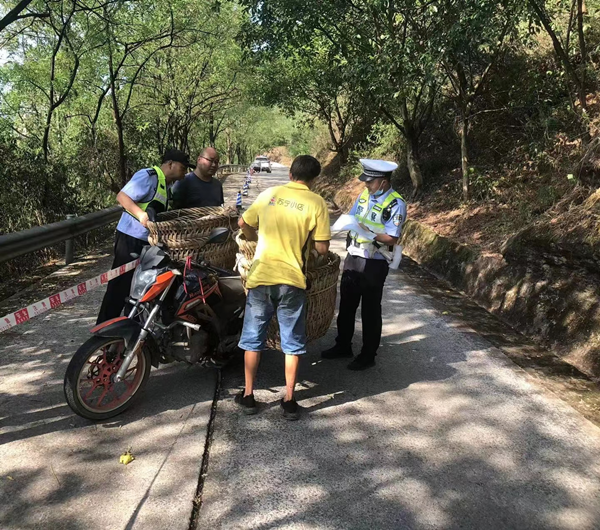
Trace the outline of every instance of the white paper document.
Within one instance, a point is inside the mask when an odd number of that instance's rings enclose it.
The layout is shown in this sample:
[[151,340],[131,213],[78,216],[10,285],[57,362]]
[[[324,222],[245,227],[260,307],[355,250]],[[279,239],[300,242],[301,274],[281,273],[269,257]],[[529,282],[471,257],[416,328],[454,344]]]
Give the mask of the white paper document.
[[373,232],[363,229],[359,224],[354,216],[347,214],[342,214],[338,219],[331,228],[332,233],[337,233],[342,231],[351,230],[357,233],[362,237],[368,239],[373,239]]

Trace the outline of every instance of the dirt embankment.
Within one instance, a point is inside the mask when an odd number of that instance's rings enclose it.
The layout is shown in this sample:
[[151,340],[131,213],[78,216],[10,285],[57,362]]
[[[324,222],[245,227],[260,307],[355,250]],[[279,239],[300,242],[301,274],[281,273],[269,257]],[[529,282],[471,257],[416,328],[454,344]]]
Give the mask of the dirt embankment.
[[404,253],[437,275],[442,277],[490,311],[508,322],[519,331],[539,339],[546,345],[551,347],[566,360],[593,377],[600,378],[600,278],[598,273],[575,267],[570,264],[551,264],[541,259],[515,260],[511,245],[507,245],[507,254],[498,256],[485,255],[471,247],[457,243],[436,233],[425,225],[416,221],[407,221],[403,235]]
[[[409,220],[406,224],[403,235],[404,253],[435,274],[449,282],[492,313],[498,316],[520,331],[553,350],[565,360],[600,381],[600,190],[590,196],[588,190],[576,190],[551,209],[498,245],[492,253],[485,245],[464,244],[438,233],[422,221]],[[331,200],[343,211],[347,211],[364,186],[355,179],[344,183],[328,180],[327,184],[321,184],[318,191]]]
[[416,221],[409,221],[404,230],[403,241],[406,254],[471,297],[486,308],[526,334],[540,339],[568,361],[593,377],[600,378],[600,189],[591,195],[583,190],[576,190],[553,208],[506,240],[497,254],[487,253],[473,246],[465,245],[438,234],[426,225]]
[[267,152],[266,156],[271,160],[269,161],[279,163],[285,166],[290,167],[293,160],[286,146],[276,147]]

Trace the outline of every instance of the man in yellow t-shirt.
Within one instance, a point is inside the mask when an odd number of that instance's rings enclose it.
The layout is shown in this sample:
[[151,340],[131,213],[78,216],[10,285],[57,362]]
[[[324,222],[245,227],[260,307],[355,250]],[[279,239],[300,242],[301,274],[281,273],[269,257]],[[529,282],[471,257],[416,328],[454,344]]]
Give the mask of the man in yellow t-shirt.
[[253,394],[254,381],[260,360],[261,351],[265,349],[268,325],[276,311],[279,323],[282,350],[285,354],[286,393],[281,402],[284,418],[294,420],[299,418],[298,407],[294,397],[295,384],[300,355],[306,353],[306,289],[305,266],[310,242],[314,241],[317,252],[324,255],[328,252],[331,236],[328,209],[322,197],[310,191],[311,184],[321,171],[320,163],[313,156],[301,155],[293,161],[290,171],[290,183],[264,190],[239,220],[239,225],[248,240],[258,240],[253,264],[248,274],[247,285],[248,291],[244,323],[239,347],[245,350],[245,388],[236,397],[236,401],[246,414],[255,414],[258,410]]

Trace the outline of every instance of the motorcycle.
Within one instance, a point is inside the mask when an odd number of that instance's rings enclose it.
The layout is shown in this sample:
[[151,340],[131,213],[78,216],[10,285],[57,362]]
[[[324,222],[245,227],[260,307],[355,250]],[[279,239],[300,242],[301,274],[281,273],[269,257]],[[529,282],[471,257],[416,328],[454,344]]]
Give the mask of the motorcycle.
[[[76,352],[68,365],[64,381],[64,392],[68,404],[77,415],[93,420],[102,420],[116,416],[132,406],[140,397],[149,377],[151,367],[176,361],[212,367],[222,367],[236,351],[243,324],[245,304],[245,294],[240,277],[231,271],[212,266],[201,259],[199,263],[192,262],[190,258],[183,264],[172,260],[166,252],[159,247],[146,246],[139,257],[140,261],[134,272],[128,303],[133,306],[127,316],[118,317],[98,325],[91,330],[92,336]],[[225,242],[230,235],[228,228],[215,228],[210,234],[205,244]]]

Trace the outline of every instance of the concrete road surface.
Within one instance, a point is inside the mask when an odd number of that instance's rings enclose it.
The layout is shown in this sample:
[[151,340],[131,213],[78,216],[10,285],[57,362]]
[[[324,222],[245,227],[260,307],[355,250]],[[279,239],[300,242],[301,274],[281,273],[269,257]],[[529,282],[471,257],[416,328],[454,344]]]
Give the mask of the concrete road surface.
[[[72,414],[61,393],[66,364],[93,324],[103,292],[97,290],[0,336],[0,529],[273,529],[588,529],[600,528],[600,430],[558,399],[531,383],[529,377],[486,341],[437,309],[415,281],[399,270],[387,278],[383,345],[375,368],[361,373],[346,371],[344,361],[321,362],[318,351],[332,343],[335,331],[311,347],[301,366],[298,398],[304,409],[301,421],[292,424],[281,419],[278,403],[283,386],[283,358],[276,352],[266,353],[259,373],[257,398],[263,402],[259,416],[244,417],[230,400],[243,383],[240,363],[226,369],[215,422],[207,477],[200,481],[203,502],[196,525],[190,525],[215,387],[215,373],[178,363],[153,370],[144,400],[114,421],[92,424]],[[274,168],[273,174],[255,176],[245,207],[267,186],[288,182],[287,168]],[[225,185],[226,201],[232,205],[243,178],[231,175]],[[118,463],[119,455],[130,447],[137,460],[126,467]],[[110,267],[109,255],[97,261],[88,278]],[[342,239],[335,239],[334,250],[343,254]]]
[[[82,529],[89,530],[122,529],[188,529],[205,446],[206,432],[215,390],[216,372],[177,363],[152,371],[144,398],[127,412],[111,421],[94,424],[73,414],[65,402],[62,386],[67,364],[79,345],[89,338],[89,330],[94,324],[105,289],[98,289],[27,323],[0,335],[0,529]],[[112,256],[104,255],[73,281],[71,285],[110,269]],[[234,204],[239,176],[232,175],[224,188],[230,204]],[[119,456],[130,447],[137,460],[126,466],[119,464]],[[68,266],[57,274],[73,274]],[[259,178],[251,191],[256,196]]]
[[[282,420],[279,405],[284,380],[282,353],[266,352],[259,370],[257,399],[262,402],[260,414],[249,418],[237,410],[231,398],[243,385],[241,366],[227,369],[218,409],[198,528],[223,529],[366,529],[540,529],[585,530],[600,529],[600,430],[564,403],[533,384],[527,375],[479,335],[464,329],[451,317],[438,313],[416,283],[400,271],[389,274],[385,289],[383,343],[374,369],[354,373],[345,368],[347,361],[321,361],[318,351],[334,343],[335,329],[314,345],[302,360],[297,397],[304,410],[300,422]],[[333,242],[333,251],[345,254],[342,237]],[[355,350],[359,349],[361,326],[357,327]]]

